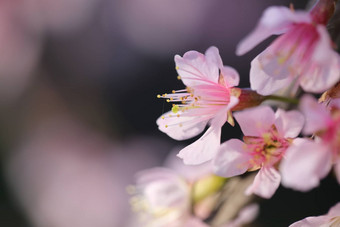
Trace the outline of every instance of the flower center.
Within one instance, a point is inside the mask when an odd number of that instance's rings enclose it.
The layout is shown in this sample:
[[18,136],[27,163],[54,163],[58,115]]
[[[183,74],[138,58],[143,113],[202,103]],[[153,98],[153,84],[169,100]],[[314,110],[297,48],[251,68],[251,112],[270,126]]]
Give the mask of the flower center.
[[[206,80],[202,82],[192,86],[185,89],[177,90],[173,90],[171,94],[166,94],[168,93],[156,96],[159,98],[165,98],[168,103],[174,103],[172,107],[172,112],[176,115],[171,115],[179,117],[183,115],[188,116],[199,116],[214,115],[219,110],[229,104],[231,92],[229,87],[222,83],[224,80],[220,79],[218,84],[212,81]],[[222,74],[219,78],[223,78]]]
[[281,138],[278,133],[274,124],[269,132],[263,133],[261,137],[244,136],[244,141],[247,147],[246,148],[251,156],[254,157],[250,160],[252,167],[249,171],[256,170],[260,168],[264,165],[273,165],[281,159],[285,151],[291,143],[290,139]]

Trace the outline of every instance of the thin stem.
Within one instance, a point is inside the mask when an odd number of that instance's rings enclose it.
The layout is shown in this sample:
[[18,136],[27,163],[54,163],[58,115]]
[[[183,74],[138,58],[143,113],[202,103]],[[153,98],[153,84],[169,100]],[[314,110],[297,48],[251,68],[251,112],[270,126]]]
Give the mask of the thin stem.
[[271,100],[284,102],[297,105],[298,103],[299,105],[299,100],[295,98],[291,98],[280,96],[272,95],[268,95],[270,96],[265,96],[265,100]]

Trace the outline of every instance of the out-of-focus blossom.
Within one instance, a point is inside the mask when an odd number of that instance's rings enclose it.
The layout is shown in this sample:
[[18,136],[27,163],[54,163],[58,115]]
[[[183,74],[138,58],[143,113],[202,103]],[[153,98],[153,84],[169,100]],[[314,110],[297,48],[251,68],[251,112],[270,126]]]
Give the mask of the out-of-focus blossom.
[[202,220],[210,215],[214,207],[215,203],[202,207],[202,202],[207,201],[219,191],[225,183],[225,179],[212,174],[212,166],[211,162],[193,166],[185,164],[176,157],[173,151],[166,160],[165,167],[157,167],[139,172],[136,176],[136,185],[132,190],[134,195],[131,200],[132,207],[139,217],[142,226],[163,227],[186,227],[207,226]]
[[232,221],[222,226],[225,227],[240,227],[250,223],[255,220],[259,213],[259,205],[257,204],[252,204],[248,205],[241,210],[236,218]]
[[140,216],[140,221],[146,225],[144,226],[161,227],[171,226],[178,227],[183,225],[189,219],[190,215],[191,200],[190,199],[190,188],[186,181],[170,169],[162,168],[154,168],[138,173],[137,178],[136,190],[138,194],[131,199],[132,207]]
[[302,114],[297,111],[284,111],[280,109],[275,113],[269,106],[261,106],[256,108],[245,110],[234,114],[235,118],[239,124],[244,135],[243,142],[237,139],[232,139],[222,144],[214,160],[215,171],[219,176],[230,177],[242,174],[247,171],[252,171],[260,169],[254,180],[253,184],[246,189],[246,194],[255,194],[265,198],[270,198],[274,194],[280,183],[281,177],[277,169],[277,165],[284,156],[288,147],[290,146],[294,138],[298,136],[303,126],[304,120]]
[[128,140],[128,144],[114,143],[98,133],[90,130],[77,122],[60,116],[40,123],[35,123],[33,129],[26,133],[21,141],[16,141],[19,145],[9,156],[6,167],[9,184],[12,192],[25,212],[32,226],[41,227],[49,226],[66,227],[80,226],[85,227],[117,227],[126,226],[130,212],[126,190],[126,186],[132,183],[135,172],[160,163],[159,149],[167,145],[157,140],[142,138]]
[[230,110],[238,103],[238,99],[232,92],[232,88],[238,85],[239,81],[239,75],[233,68],[223,65],[220,55],[216,47],[210,47],[204,55],[198,52],[192,51],[185,53],[183,57],[175,55],[176,68],[180,78],[187,87],[186,89],[174,91],[170,94],[165,94],[159,97],[167,98],[168,102],[179,102],[182,104],[174,104],[172,110],[162,115],[157,121],[160,130],[176,140],[183,140],[194,137],[202,132],[209,123],[209,128],[202,137],[192,144],[181,150],[178,156],[187,164],[199,164],[211,160],[215,154],[220,144],[221,127],[231,116]]
[[340,226],[340,203],[338,203],[330,209],[327,215],[317,216],[308,217],[304,219],[294,223],[288,227],[336,227]]
[[264,13],[259,23],[253,32],[242,41],[238,46],[236,51],[238,55],[242,55],[251,49],[260,42],[272,35],[284,34],[278,38],[264,51],[255,58],[251,63],[250,78],[251,88],[259,93],[263,95],[269,95],[282,88],[287,87],[292,83],[300,84],[305,91],[314,92],[322,92],[334,85],[340,79],[340,59],[338,55],[332,48],[332,43],[325,26],[332,14],[334,9],[334,0],[320,0],[313,8],[310,12],[295,11],[285,7],[269,7]]
[[304,96],[301,101],[301,109],[305,116],[306,122],[305,126],[303,130],[304,134],[315,134],[315,141],[307,139],[299,139],[294,142],[294,146],[291,146],[284,161],[281,166],[282,174],[284,172],[282,181],[284,185],[298,190],[305,191],[309,190],[319,185],[320,180],[328,174],[333,164],[335,165],[335,169],[338,179],[340,179],[340,171],[339,167],[340,163],[339,153],[340,145],[339,137],[340,129],[340,104],[339,99],[331,101],[327,108],[324,104],[318,103],[312,96]]

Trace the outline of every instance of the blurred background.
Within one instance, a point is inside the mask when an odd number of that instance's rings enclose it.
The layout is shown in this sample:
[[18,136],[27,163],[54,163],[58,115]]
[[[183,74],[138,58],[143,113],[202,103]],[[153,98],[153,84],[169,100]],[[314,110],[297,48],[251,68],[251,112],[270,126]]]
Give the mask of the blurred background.
[[[261,45],[243,57],[235,57],[235,45],[253,29],[264,9],[270,5],[288,5],[292,2],[297,10],[305,7],[307,0],[256,0],[220,1],[214,0],[39,0],[0,0],[0,149],[1,153],[0,192],[0,227],[127,227],[131,215],[125,186],[133,184],[133,176],[137,171],[162,164],[165,157],[175,146],[188,144],[192,141],[176,142],[157,130],[155,120],[171,107],[163,100],[156,99],[156,95],[184,86],[178,81],[173,58],[175,54],[183,55],[188,49],[203,52],[211,45],[217,46],[225,64],[236,68],[242,77],[240,87],[249,87],[248,75],[250,62],[268,43]],[[272,199],[261,203],[261,214],[257,222],[258,226],[285,226],[306,216],[323,214],[339,200],[339,187],[333,176],[329,176],[319,188],[304,194],[281,188]],[[222,141],[238,135],[235,130],[225,126]]]

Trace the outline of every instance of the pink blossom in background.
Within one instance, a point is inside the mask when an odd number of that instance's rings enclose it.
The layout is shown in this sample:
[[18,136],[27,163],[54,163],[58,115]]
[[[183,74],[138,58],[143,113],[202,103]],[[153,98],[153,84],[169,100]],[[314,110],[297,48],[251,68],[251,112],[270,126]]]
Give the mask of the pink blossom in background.
[[136,178],[136,190],[137,194],[131,199],[133,209],[140,217],[140,221],[143,225],[152,227],[183,226],[183,224],[188,218],[190,214],[190,208],[191,204],[190,195],[190,188],[186,181],[170,169],[162,168],[153,168],[138,173]]
[[308,217],[304,219],[294,223],[288,227],[336,227],[340,226],[340,203],[338,203],[330,209],[327,215],[317,216]]
[[183,90],[173,91],[172,94],[165,94],[159,97],[167,98],[169,102],[180,102],[180,104],[174,104],[171,111],[164,114],[157,120],[157,124],[160,130],[176,140],[183,140],[191,138],[201,133],[205,128],[208,123],[210,126],[203,136],[193,143],[180,151],[178,155],[187,164],[199,164],[211,160],[215,154],[220,144],[221,128],[228,118],[229,111],[238,103],[238,98],[232,94],[231,88],[238,85],[239,81],[239,75],[233,68],[223,65],[218,49],[215,47],[210,47],[204,55],[195,51],[190,51],[186,53],[182,57],[175,55],[176,68],[180,78],[187,87]]
[[87,227],[118,227],[127,226],[131,214],[131,210],[128,201],[129,196],[126,191],[126,187],[133,182],[133,175],[138,171],[159,164],[161,159],[160,149],[170,149],[169,145],[157,140],[144,137],[140,138],[130,139],[123,143],[110,141],[100,133],[90,130],[77,122],[60,116],[41,123],[35,123],[33,128],[26,132],[20,141],[16,141],[19,146],[13,149],[7,160],[6,168],[7,178],[11,191],[28,218],[32,226],[39,227],[53,226],[60,227],[74,227],[78,226]]
[[237,139],[232,139],[222,144],[217,154],[213,161],[216,174],[225,177],[230,177],[242,174],[248,171],[260,170],[256,176],[252,185],[246,190],[246,194],[255,194],[265,198],[271,198],[280,184],[281,176],[277,169],[277,165],[285,155],[286,151],[289,147],[295,137],[297,137],[303,127],[304,121],[302,114],[297,111],[285,111],[278,109],[276,113],[268,106],[262,106],[234,113],[235,118],[239,124],[244,135],[243,142]]
[[282,181],[283,185],[293,188],[297,190],[306,191],[318,186],[321,179],[325,177],[329,172],[333,165],[335,165],[334,169],[339,181],[340,171],[339,167],[340,161],[339,155],[340,143],[338,136],[340,132],[340,102],[334,100],[327,106],[318,102],[311,96],[305,95],[307,96],[302,97],[300,106],[302,111],[305,116],[306,122],[303,132],[308,135],[313,134],[315,135],[315,141],[307,139],[300,139],[294,142],[294,146],[290,148],[286,158],[281,165],[281,170],[284,174]]
[[332,48],[332,43],[327,30],[325,26],[332,12],[333,6],[333,1],[328,1],[325,5],[321,5],[328,0],[316,5],[310,12],[299,11],[295,11],[285,7],[270,7],[266,9],[257,26],[253,32],[240,42],[237,47],[236,54],[241,55],[247,52],[259,43],[272,35],[277,35],[284,34],[279,37],[264,51],[255,58],[251,63],[250,78],[251,88],[259,93],[263,95],[269,95],[284,87],[288,87],[293,83],[301,86],[306,92],[322,92],[334,85],[340,78],[340,59],[338,55]]
[[[156,167],[151,169],[145,170],[137,173],[135,194],[131,199],[132,208],[139,218],[139,225],[143,226],[158,227],[186,227],[207,226],[198,218],[192,215],[191,206],[193,206],[192,201],[192,183],[194,183],[192,178],[187,179],[173,169],[161,167]],[[188,173],[198,170],[197,166],[187,166]],[[201,178],[207,175],[204,173]]]

